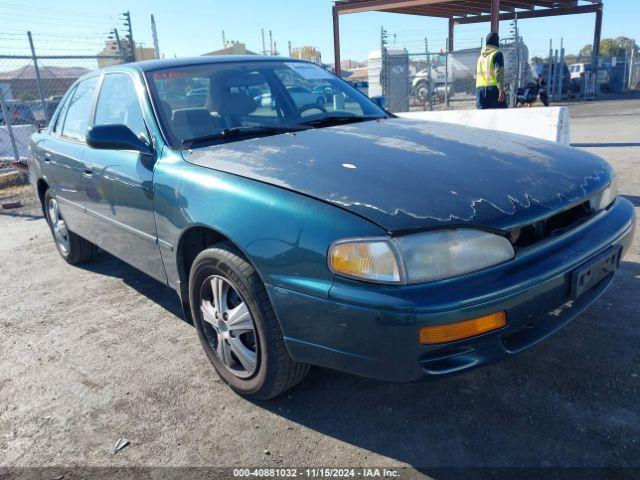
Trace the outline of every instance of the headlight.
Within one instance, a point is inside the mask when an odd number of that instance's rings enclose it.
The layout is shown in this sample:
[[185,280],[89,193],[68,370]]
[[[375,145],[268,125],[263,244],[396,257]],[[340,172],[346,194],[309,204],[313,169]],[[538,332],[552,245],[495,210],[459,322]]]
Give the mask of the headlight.
[[391,244],[386,238],[380,239],[358,239],[341,241],[333,244],[329,252],[329,266],[335,273],[349,277],[383,283],[401,283],[401,278],[398,260]]
[[418,283],[449,278],[476,271],[508,261],[514,257],[514,250],[508,239],[491,233],[468,229],[457,229],[425,233],[395,238],[358,239],[335,242],[329,250],[329,263],[331,270],[338,274],[359,279],[387,283]]
[[603,190],[589,200],[591,210],[598,211],[603,210],[610,206],[614,201],[618,195],[617,186],[617,180],[615,175],[614,175],[611,182],[608,187]]

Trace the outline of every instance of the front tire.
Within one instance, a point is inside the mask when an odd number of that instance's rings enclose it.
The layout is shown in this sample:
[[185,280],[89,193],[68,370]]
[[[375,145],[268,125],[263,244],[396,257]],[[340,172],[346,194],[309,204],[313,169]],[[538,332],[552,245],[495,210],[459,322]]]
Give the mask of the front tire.
[[309,371],[309,366],[292,360],[287,351],[281,330],[263,284],[255,269],[246,261],[234,246],[226,241],[199,253],[191,269],[189,283],[189,294],[191,310],[197,332],[206,354],[221,378],[237,393],[248,398],[262,400],[275,397],[299,383]]
[[58,251],[65,261],[71,264],[77,264],[89,261],[93,259],[97,251],[97,247],[95,245],[74,233],[68,227],[60,210],[58,201],[51,190],[46,190],[44,198],[44,203],[43,207],[46,219],[51,231],[54,241]]

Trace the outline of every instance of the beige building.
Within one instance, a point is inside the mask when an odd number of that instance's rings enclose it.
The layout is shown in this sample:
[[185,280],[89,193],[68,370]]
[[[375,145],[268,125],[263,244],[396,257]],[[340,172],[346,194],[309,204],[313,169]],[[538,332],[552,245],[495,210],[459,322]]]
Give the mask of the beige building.
[[[135,59],[136,61],[156,59],[155,51],[153,48],[149,48],[138,45],[135,49]],[[105,46],[102,51],[97,54],[99,55],[109,55],[111,56],[119,54],[119,49],[116,40],[109,40],[105,42]],[[122,63],[118,58],[98,58],[98,67],[101,68]],[[126,51],[128,48],[128,41],[124,40],[120,41],[123,50]]]
[[229,55],[257,55],[257,53],[251,51],[246,49],[246,45],[241,42],[232,41],[225,43],[225,47],[222,49],[210,52],[203,54],[206,56]]
[[304,46],[300,48],[296,48],[292,49],[290,57],[310,61],[319,65],[323,64],[322,63],[321,54],[315,47],[309,46]]

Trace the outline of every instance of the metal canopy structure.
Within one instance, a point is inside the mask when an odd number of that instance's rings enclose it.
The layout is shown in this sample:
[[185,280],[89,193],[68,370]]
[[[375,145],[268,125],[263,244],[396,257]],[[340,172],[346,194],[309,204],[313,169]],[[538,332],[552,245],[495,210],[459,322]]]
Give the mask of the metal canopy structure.
[[449,20],[449,30],[448,43],[449,51],[453,51],[455,25],[485,22],[491,22],[491,32],[499,33],[499,21],[504,20],[537,18],[555,16],[588,13],[596,13],[593,56],[594,60],[599,54],[603,8],[603,0],[335,0],[333,7],[333,20],[335,67],[337,75],[341,73],[340,62],[340,42],[339,19],[340,15],[368,12],[372,11],[445,18]]

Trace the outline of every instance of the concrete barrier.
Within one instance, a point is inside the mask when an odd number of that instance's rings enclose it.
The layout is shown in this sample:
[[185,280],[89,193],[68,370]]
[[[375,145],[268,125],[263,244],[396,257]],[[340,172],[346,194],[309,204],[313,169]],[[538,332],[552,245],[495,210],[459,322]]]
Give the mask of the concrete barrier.
[[[14,135],[19,156],[20,159],[26,159],[30,158],[30,154],[28,148],[30,136],[35,132],[35,127],[32,125],[12,125],[12,131]],[[0,162],[5,161],[14,161],[14,154],[7,128],[6,126],[0,126]]]
[[499,110],[457,110],[397,113],[398,117],[457,124],[462,125],[525,135],[566,145],[570,145],[570,117],[567,107],[537,107],[535,108],[518,108]]

